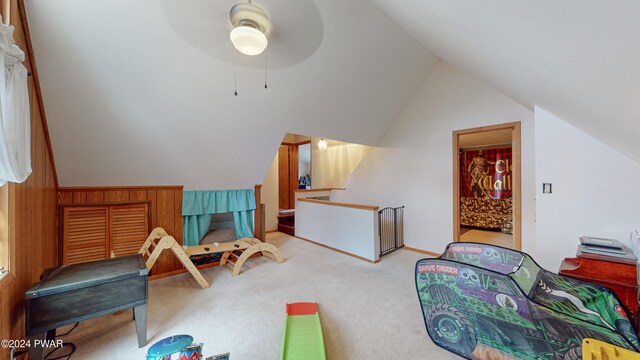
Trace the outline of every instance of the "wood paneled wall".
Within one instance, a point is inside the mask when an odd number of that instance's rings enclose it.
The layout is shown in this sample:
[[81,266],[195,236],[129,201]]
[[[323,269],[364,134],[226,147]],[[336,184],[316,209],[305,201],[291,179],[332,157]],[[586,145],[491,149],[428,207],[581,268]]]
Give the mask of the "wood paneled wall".
[[254,186],[254,191],[256,202],[256,209],[254,213],[254,237],[262,241],[266,241],[265,232],[265,215],[264,204],[261,203],[262,184],[258,184]]
[[[33,172],[23,184],[9,184],[9,217],[10,257],[10,275],[0,282],[0,339],[21,339],[25,336],[24,319],[24,292],[37,281],[45,268],[57,266],[57,209],[56,192],[57,180],[49,144],[45,117],[41,110],[41,100],[37,82],[37,70],[34,62],[32,65],[27,42],[28,26],[22,21],[23,15],[17,0],[11,0],[11,24],[15,27],[14,38],[19,47],[27,53],[25,65],[31,74],[28,80],[31,116],[31,151]],[[9,349],[0,348],[0,358],[9,359]]]
[[[127,201],[150,200],[151,228],[162,227],[182,245],[183,240],[182,199],[183,186],[151,186],[149,187],[87,187],[59,188],[58,193],[59,204],[81,204],[114,203]],[[170,251],[165,251],[160,257],[151,272],[152,276],[169,274],[183,270],[183,266]]]

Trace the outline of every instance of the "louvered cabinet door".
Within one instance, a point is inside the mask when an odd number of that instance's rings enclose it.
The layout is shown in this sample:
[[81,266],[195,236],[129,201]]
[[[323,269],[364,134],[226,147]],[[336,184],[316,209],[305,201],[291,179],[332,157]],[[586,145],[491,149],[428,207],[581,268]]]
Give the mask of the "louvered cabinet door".
[[111,235],[111,256],[120,256],[136,254],[142,246],[149,234],[149,211],[147,202],[140,204],[114,205],[109,207],[110,213]]
[[109,256],[109,208],[106,206],[89,206],[85,207],[68,207],[64,208],[63,230],[63,264],[71,264],[104,259]]

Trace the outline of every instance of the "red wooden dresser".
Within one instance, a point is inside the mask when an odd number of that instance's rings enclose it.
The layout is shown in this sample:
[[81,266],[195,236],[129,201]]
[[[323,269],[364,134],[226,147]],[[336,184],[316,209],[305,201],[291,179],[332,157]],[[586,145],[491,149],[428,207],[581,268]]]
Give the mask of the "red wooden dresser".
[[636,265],[627,264],[579,257],[574,258],[565,258],[560,267],[559,274],[576,279],[601,285],[608,287],[618,296],[620,300],[631,314],[632,322],[637,330],[639,325],[638,288]]

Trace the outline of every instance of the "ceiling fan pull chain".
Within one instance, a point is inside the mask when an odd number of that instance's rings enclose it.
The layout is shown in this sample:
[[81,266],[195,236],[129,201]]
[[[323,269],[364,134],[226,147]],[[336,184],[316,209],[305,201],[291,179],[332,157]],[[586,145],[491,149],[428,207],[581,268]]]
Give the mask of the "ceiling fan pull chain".
[[234,95],[236,96],[238,95],[237,88],[237,49],[234,53]]
[[264,86],[265,90],[268,89],[267,82],[267,57],[265,54],[265,84]]

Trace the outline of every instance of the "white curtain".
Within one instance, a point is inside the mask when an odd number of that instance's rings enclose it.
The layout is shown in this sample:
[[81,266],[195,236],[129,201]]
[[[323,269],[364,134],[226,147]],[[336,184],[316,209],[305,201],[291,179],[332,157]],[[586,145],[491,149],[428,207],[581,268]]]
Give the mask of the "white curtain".
[[23,51],[14,43],[13,36],[14,26],[8,26],[0,21],[0,69],[4,70],[0,75],[0,186],[9,181],[19,183],[24,182],[31,173],[30,114],[27,81],[28,72],[22,63],[25,56]]

